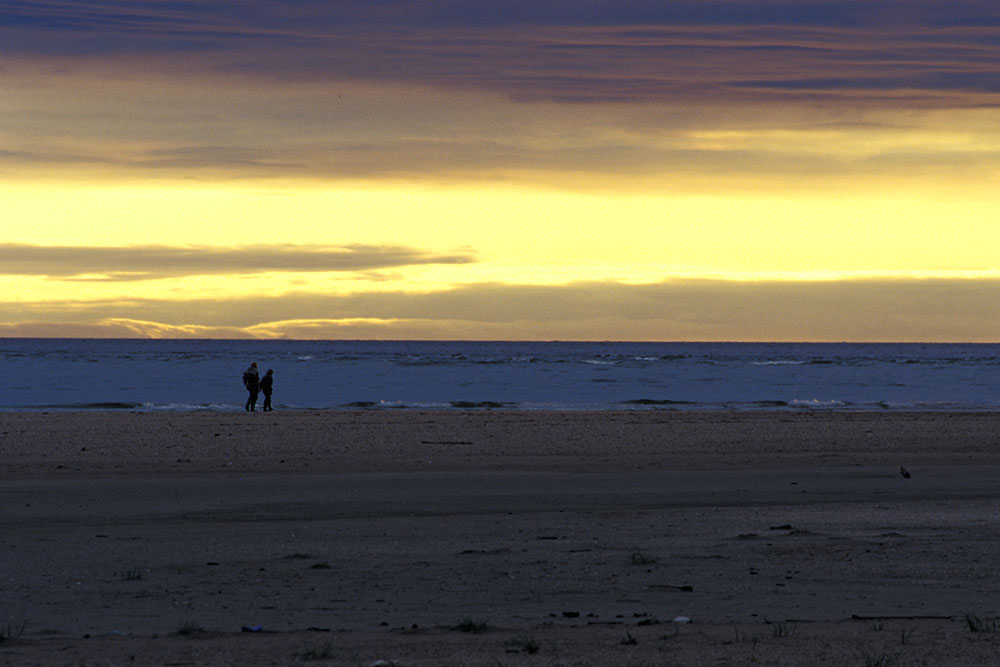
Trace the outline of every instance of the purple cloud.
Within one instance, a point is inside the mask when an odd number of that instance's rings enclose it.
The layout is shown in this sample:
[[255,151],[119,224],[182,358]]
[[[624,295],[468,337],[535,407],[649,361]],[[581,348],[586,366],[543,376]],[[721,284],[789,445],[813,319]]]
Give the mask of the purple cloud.
[[194,71],[287,80],[347,80],[413,83],[497,91],[518,99],[582,101],[763,100],[793,96],[896,101],[884,91],[911,91],[904,104],[938,105],[941,91],[983,96],[988,104],[1000,90],[1000,5],[984,2],[767,1],[709,0],[663,3],[650,0],[602,0],[571,4],[541,0],[417,2],[413,1],[273,2],[145,2],[114,0],[107,2],[0,2],[0,54],[23,58],[108,58],[135,57],[135,67],[162,67],[167,71]]

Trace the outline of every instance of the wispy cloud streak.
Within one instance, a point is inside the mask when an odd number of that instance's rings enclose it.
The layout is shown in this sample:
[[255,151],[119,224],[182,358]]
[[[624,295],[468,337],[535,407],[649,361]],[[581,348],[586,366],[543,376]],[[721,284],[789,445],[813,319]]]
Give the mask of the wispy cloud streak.
[[0,335],[80,335],[348,338],[467,338],[689,340],[936,341],[996,341],[1000,333],[994,313],[1000,308],[1000,283],[996,280],[922,280],[874,279],[821,282],[738,282],[703,280],[676,281],[642,286],[595,282],[556,286],[480,284],[431,293],[362,293],[343,296],[291,293],[276,296],[235,297],[225,301],[144,299],[10,304],[0,316]]
[[16,244],[0,244],[0,275],[38,275],[62,278],[89,275],[95,275],[118,280],[132,280],[199,275],[246,274],[269,272],[352,272],[432,264],[461,264],[475,261],[471,254],[440,254],[399,246],[364,246],[326,247],[283,245],[261,245],[224,248],[151,246],[123,247],[59,247]]

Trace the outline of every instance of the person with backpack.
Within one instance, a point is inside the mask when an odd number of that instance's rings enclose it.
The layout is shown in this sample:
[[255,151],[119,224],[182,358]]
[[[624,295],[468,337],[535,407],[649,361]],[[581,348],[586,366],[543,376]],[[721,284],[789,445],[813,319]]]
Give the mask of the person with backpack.
[[245,411],[255,411],[255,407],[260,387],[260,380],[256,362],[253,362],[243,375],[243,382],[249,393],[248,399],[245,406]]

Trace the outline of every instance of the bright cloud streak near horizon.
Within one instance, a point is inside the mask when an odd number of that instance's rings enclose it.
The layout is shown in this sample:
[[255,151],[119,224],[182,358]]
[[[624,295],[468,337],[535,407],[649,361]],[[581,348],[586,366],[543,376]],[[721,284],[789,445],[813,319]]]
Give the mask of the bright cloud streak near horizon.
[[0,336],[73,336],[695,340],[998,341],[1000,295],[1000,9],[990,2],[601,1],[573,9],[556,2],[137,2],[0,2]]

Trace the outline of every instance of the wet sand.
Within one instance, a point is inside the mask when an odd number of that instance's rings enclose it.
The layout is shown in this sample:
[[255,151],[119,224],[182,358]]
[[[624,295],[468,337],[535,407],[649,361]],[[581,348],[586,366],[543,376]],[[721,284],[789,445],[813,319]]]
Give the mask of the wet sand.
[[473,665],[870,664],[881,657],[902,664],[994,664],[1000,645],[1000,513],[1000,415],[985,413],[398,412],[326,411],[283,413],[0,413],[0,601],[0,664],[292,664],[311,658],[328,664]]

